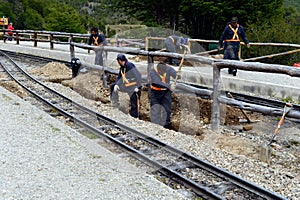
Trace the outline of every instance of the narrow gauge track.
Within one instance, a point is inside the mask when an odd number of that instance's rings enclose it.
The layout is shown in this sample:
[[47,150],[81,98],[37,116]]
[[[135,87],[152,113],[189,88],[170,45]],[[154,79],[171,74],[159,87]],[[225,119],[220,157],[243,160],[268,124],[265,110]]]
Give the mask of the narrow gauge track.
[[70,62],[60,60],[56,59],[43,57],[39,56],[29,55],[30,54],[19,53],[8,51],[0,50],[7,55],[15,61],[17,61],[19,60],[24,63],[26,62],[33,63],[37,63],[39,65],[44,65],[50,62],[57,62],[62,63],[69,67],[70,67]]
[[[226,95],[229,99],[231,97],[228,95],[228,91],[229,92],[233,95],[234,99],[243,102],[248,103],[269,107],[282,109],[285,106],[286,102],[281,101],[272,99],[268,99],[255,96],[248,95],[229,91],[226,90],[221,92]],[[69,67],[70,67],[70,62],[60,60],[51,58],[46,58],[44,57],[31,55],[27,54],[17,53],[9,51],[1,51],[8,55],[14,60],[20,60],[21,62],[38,63],[38,65],[43,65],[50,62],[57,62],[62,63]],[[191,86],[196,88],[210,90],[212,91],[212,88],[207,87],[193,84],[188,84]],[[300,106],[295,104],[293,104],[293,109],[299,111],[300,111]],[[201,96],[201,98],[205,98],[207,99],[211,97],[209,96]],[[180,83],[180,81],[177,82]],[[188,83],[183,83],[186,84]]]
[[170,146],[165,143],[127,126],[107,117],[93,111],[85,107],[63,95],[53,90],[31,76],[27,73],[6,54],[0,51],[1,60],[0,64],[10,77],[35,97],[47,105],[52,107],[67,118],[71,119],[75,123],[83,127],[98,136],[106,138],[126,150],[129,154],[145,163],[166,176],[190,189],[199,196],[205,199],[227,199],[228,196],[233,199],[253,199],[257,200],[262,199],[285,199],[285,198],[273,192],[263,188],[238,176],[213,165],[190,154]]
[[[281,101],[272,99],[268,99],[260,97],[247,95],[245,94],[238,93],[225,90],[221,91],[222,94],[226,94],[226,97],[231,98],[228,94],[230,92],[234,99],[245,103],[255,104],[257,105],[275,108],[282,108],[285,106],[286,102]],[[208,87],[196,85],[194,84],[190,84],[191,86],[196,88],[209,90],[213,91],[213,89]],[[295,104],[293,104],[293,109],[299,111],[300,111],[300,106]]]

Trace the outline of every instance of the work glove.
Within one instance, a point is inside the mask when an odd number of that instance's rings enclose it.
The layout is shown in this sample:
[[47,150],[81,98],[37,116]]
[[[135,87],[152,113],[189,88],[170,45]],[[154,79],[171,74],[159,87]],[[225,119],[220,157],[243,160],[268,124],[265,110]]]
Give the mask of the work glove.
[[172,92],[173,91],[176,89],[176,84],[171,84],[171,88],[170,86]]
[[118,85],[115,85],[113,90],[114,92],[118,92],[119,88],[120,89]]
[[246,45],[248,49],[249,47],[250,49],[250,43],[249,43]]
[[139,91],[140,90],[136,87],[134,90],[135,93],[138,93]]

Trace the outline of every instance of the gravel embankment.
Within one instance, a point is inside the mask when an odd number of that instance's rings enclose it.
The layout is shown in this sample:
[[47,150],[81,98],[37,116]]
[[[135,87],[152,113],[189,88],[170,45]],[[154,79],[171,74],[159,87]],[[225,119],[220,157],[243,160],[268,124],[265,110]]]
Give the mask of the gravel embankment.
[[0,105],[1,109],[0,118],[0,147],[1,151],[0,158],[1,165],[0,166],[0,199],[78,199],[147,199],[186,199],[184,196],[161,183],[151,176],[134,167],[105,149],[96,144],[96,142],[88,139],[53,117],[8,92],[0,86]]
[[[143,132],[147,129],[147,133],[160,139],[187,152],[189,152],[197,156],[255,183],[284,196],[290,199],[297,200],[300,195],[300,179],[299,172],[300,168],[299,161],[300,159],[299,154],[294,154],[288,149],[278,146],[272,157],[271,164],[269,165],[259,160],[258,157],[259,152],[258,147],[263,143],[260,139],[259,133],[256,135],[250,136],[245,133],[241,133],[224,127],[222,134],[218,134],[212,133],[209,129],[205,130],[205,135],[204,140],[195,135],[187,135],[165,129],[161,127],[148,122],[134,119],[116,109],[113,109],[109,106],[90,100],[85,99],[70,89],[63,87],[59,84],[48,84],[58,91],[70,96],[76,101],[83,103],[88,106],[93,108],[104,115],[112,117],[120,122],[131,126],[138,129]],[[247,155],[241,155],[237,152],[229,151],[234,148],[234,143],[229,147],[219,145],[220,140],[226,139],[229,140],[235,140],[241,145],[240,143],[245,143],[245,145],[254,145],[254,150]],[[289,130],[299,134],[299,127],[291,127]],[[264,125],[260,125],[264,128]],[[257,150],[255,153],[255,147]]]

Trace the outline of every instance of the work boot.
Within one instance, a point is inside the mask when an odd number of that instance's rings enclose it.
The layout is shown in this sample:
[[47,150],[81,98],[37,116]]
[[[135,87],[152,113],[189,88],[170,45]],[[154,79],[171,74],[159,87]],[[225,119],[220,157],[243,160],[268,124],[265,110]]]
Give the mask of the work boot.
[[119,102],[113,101],[111,101],[111,107],[115,108],[119,108]]
[[163,127],[167,129],[170,129],[171,131],[171,123],[169,122],[170,123],[166,123]]
[[180,64],[178,60],[174,59],[173,62],[174,67],[175,66],[179,66],[179,64]]
[[233,69],[232,72],[233,76],[236,76],[237,72],[237,69]]

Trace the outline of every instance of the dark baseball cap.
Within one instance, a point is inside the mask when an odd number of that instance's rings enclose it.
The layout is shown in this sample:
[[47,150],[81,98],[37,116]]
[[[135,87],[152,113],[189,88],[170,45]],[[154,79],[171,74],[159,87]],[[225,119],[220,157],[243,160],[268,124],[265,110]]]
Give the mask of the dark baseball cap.
[[232,17],[231,23],[232,22],[238,22],[238,18],[236,17]]
[[125,55],[123,54],[118,54],[117,56],[117,60],[126,61],[127,60]]

